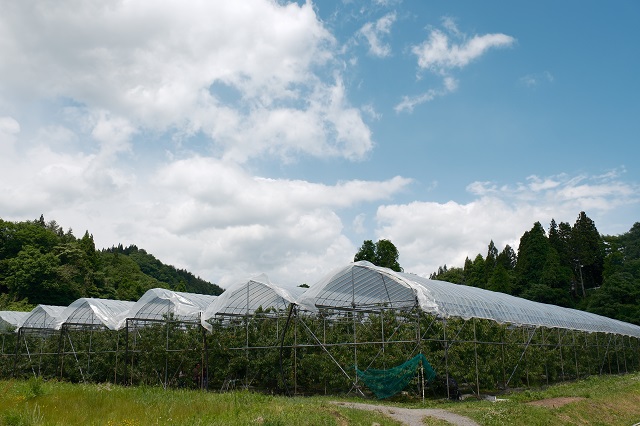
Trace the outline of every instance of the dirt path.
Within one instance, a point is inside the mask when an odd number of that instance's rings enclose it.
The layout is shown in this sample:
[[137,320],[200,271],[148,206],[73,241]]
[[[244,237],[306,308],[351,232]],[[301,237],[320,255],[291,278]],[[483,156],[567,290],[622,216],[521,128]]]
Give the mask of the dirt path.
[[428,416],[444,420],[454,425],[463,426],[479,426],[479,424],[469,418],[441,409],[413,409],[360,403],[342,402],[334,402],[335,405],[364,410],[377,411],[403,423],[408,426],[424,426],[423,418]]

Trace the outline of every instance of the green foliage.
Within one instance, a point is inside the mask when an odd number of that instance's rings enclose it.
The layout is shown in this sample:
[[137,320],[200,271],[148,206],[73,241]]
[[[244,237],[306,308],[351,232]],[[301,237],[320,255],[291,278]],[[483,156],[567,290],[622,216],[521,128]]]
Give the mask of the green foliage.
[[168,288],[178,291],[184,291],[194,293],[214,295],[218,295],[222,293],[223,289],[216,285],[205,281],[187,271],[181,269],[177,269],[170,265],[166,265],[161,262],[152,255],[134,245],[124,248],[120,245],[104,251],[106,252],[125,255],[136,263],[144,274],[155,279],[160,282],[165,283]]
[[218,295],[222,292],[221,288],[196,277],[191,273],[164,264],[147,252],[132,245],[125,249],[120,245],[109,250],[97,251],[92,235],[87,231],[78,240],[69,229],[66,233],[54,220],[46,222],[42,215],[37,221],[11,222],[0,219],[0,305],[11,309],[39,304],[66,305],[81,297],[93,297],[132,300],[136,300],[148,289],[158,287],[187,292]]
[[547,236],[540,222],[534,223],[533,228],[522,235],[517,255],[508,244],[499,255],[493,241],[489,243],[486,260],[480,253],[473,260],[466,258],[464,268],[439,267],[437,272],[431,274],[430,278],[461,284],[470,285],[526,298],[534,301],[585,310],[628,322],[640,324],[640,310],[636,309],[640,287],[640,223],[636,223],[628,232],[617,236],[603,236],[599,234],[594,222],[584,212],[580,212],[574,225],[564,222],[557,223],[552,218]]
[[374,265],[388,268],[398,272],[403,271],[398,262],[399,253],[395,245],[388,240],[382,239],[374,244],[371,240],[365,240],[354,258],[354,262],[363,260],[368,261]]
[[437,272],[430,275],[429,279],[444,281],[453,283],[458,284],[465,284],[465,278],[464,269],[457,267],[448,268],[446,264],[442,267],[439,267]]
[[485,288],[487,282],[486,275],[485,261],[481,254],[478,254],[472,263],[468,258],[465,262],[464,274],[465,276],[465,284],[475,287]]

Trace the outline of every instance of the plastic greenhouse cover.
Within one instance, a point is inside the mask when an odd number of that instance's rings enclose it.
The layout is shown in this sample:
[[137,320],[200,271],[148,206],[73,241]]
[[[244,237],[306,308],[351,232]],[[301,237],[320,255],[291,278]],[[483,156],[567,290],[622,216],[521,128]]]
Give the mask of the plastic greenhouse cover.
[[181,292],[176,292],[161,288],[155,288],[147,291],[140,298],[129,310],[120,315],[118,319],[120,329],[126,325],[126,319],[153,320],[161,320],[166,319],[169,314],[173,315],[174,319],[186,321],[198,320],[200,315],[218,296]]
[[63,324],[86,325],[103,325],[112,330],[118,329],[118,319],[121,314],[131,308],[135,302],[118,300],[91,298],[80,298],[75,301],[65,309],[55,323],[54,328],[59,330]]
[[54,329],[56,321],[62,314],[66,307],[62,306],[48,305],[39,305],[34,308],[24,320],[20,326],[20,328],[27,329]]
[[285,310],[295,299],[295,297],[301,294],[303,289],[286,289],[271,283],[264,273],[248,281],[235,284],[223,292],[204,312],[202,316],[202,325],[210,330],[212,325],[207,321],[212,319],[216,316],[251,315],[259,308],[266,309],[273,308],[277,310]]
[[[311,310],[326,306],[347,309],[359,309],[371,307],[410,308],[417,305],[424,311],[445,318],[455,317],[464,319],[481,318],[514,325],[570,329],[588,332],[602,332],[640,337],[640,326],[577,310],[535,302],[502,293],[442,281],[432,280],[412,274],[396,272],[386,268],[382,268],[365,261],[360,261],[338,269],[329,274],[322,280],[310,287],[296,302],[304,308]],[[409,300],[412,295],[413,301]]]
[[314,311],[320,307],[351,309],[383,308],[398,309],[411,309],[415,307],[417,300],[422,308],[429,311],[438,310],[435,302],[429,299],[421,287],[417,284],[399,277],[390,269],[377,267],[367,261],[360,261],[335,269],[318,282],[310,286],[302,295],[297,298],[296,303],[306,310]]
[[30,312],[12,311],[0,311],[0,333],[4,333],[14,331],[20,326],[23,321],[29,316]]

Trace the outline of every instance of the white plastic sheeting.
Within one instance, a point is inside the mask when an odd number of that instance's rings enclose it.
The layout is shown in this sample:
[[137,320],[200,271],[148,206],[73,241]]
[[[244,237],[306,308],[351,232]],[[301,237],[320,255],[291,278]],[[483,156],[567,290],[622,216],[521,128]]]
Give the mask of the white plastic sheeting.
[[413,309],[418,301],[423,310],[431,311],[437,308],[436,304],[426,298],[421,288],[416,284],[401,278],[389,269],[377,267],[366,261],[360,261],[334,270],[328,274],[321,280],[311,286],[296,300],[297,304],[308,310],[314,310],[318,308],[334,308],[363,310],[384,307],[394,309]]
[[640,326],[577,310],[539,303],[497,292],[440,281],[432,280],[412,274],[398,273],[386,268],[377,267],[366,261],[360,261],[336,270],[329,274],[322,280],[312,286],[298,298],[297,304],[308,310],[323,308],[355,309],[362,310],[380,308],[409,309],[418,306],[424,311],[445,318],[456,317],[465,319],[480,318],[514,325],[568,329],[589,332],[599,332],[626,335],[640,338]]
[[200,314],[218,297],[211,295],[206,295],[173,291],[160,288],[149,289],[127,312],[119,317],[119,327],[125,327],[126,319],[149,320],[153,321],[164,320],[170,317],[175,320],[188,322],[200,321]]
[[19,328],[23,321],[29,316],[30,312],[10,311],[0,311],[0,333],[5,333],[12,332]]
[[302,294],[303,288],[286,289],[271,283],[264,273],[246,282],[237,283],[226,290],[205,310],[202,316],[202,325],[210,331],[211,325],[209,321],[222,317],[251,315],[260,308],[265,311],[269,310],[282,311],[286,310],[298,295]]
[[65,306],[43,305],[42,304],[33,309],[20,325],[20,329],[54,329],[56,322],[66,308]]
[[103,326],[109,329],[114,330],[118,329],[119,324],[118,320],[119,316],[130,309],[134,304],[134,302],[117,300],[92,298],[80,298],[75,301],[64,310],[55,323],[54,328],[59,330],[64,323],[73,326],[86,326],[90,325],[97,326]]

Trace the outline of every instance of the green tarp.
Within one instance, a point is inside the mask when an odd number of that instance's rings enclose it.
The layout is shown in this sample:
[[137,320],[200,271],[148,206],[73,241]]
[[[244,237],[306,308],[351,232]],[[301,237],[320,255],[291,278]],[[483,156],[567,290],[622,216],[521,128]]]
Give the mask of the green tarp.
[[359,378],[373,391],[377,398],[382,399],[390,397],[400,392],[409,384],[416,374],[416,370],[421,362],[424,369],[424,377],[427,382],[432,381],[437,375],[423,354],[419,354],[411,359],[400,365],[387,370],[369,369],[362,371],[356,368],[356,372]]

